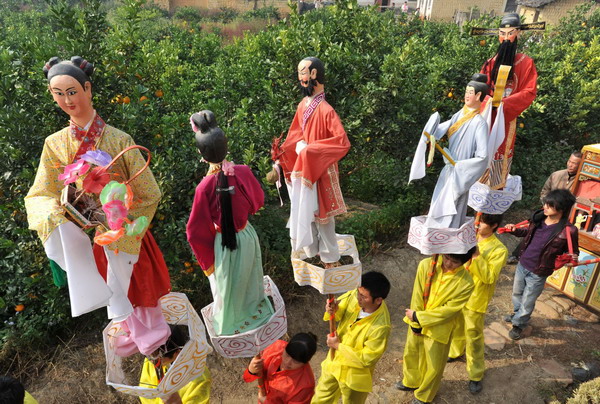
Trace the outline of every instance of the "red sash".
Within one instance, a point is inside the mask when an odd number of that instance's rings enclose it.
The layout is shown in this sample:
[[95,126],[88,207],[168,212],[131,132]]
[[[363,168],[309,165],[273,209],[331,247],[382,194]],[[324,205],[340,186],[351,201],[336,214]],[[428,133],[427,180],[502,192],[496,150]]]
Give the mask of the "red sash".
[[325,96],[325,92],[322,92],[313,98],[313,99],[306,109],[303,114],[303,118],[301,127],[303,131],[304,131],[306,123],[309,118],[316,109],[320,103],[324,100]]

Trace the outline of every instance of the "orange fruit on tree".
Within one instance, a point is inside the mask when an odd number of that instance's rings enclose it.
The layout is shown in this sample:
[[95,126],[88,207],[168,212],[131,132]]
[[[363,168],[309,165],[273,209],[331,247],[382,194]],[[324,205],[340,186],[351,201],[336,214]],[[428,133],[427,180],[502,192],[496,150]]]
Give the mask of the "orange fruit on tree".
[[452,98],[453,97],[453,93],[451,92],[450,91],[447,95],[448,98]]
[[485,46],[486,44],[486,40],[483,39],[479,41],[480,46]]
[[125,104],[129,104],[131,100],[130,101],[130,97],[126,96],[125,96],[122,101]]
[[147,96],[144,96],[140,97],[140,102],[143,102],[149,99],[148,98]]
[[25,305],[21,304],[17,304],[19,305],[16,305],[14,309],[15,309],[16,312],[21,312],[25,309]]
[[159,97],[163,97],[164,94],[162,90],[156,90],[155,92],[155,96],[161,98]]

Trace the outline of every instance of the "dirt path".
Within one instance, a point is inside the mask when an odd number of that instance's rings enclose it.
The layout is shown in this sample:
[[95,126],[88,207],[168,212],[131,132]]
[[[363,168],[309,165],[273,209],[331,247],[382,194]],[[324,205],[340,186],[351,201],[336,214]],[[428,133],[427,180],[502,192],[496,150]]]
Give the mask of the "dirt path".
[[[541,403],[554,398],[563,399],[569,395],[568,381],[570,364],[583,360],[598,359],[600,327],[597,317],[579,307],[570,308],[566,308],[556,316],[556,312],[542,313],[536,311],[532,317],[533,335],[516,343],[507,339],[502,350],[495,351],[486,347],[486,373],[483,383],[485,389],[476,397],[467,391],[468,379],[463,361],[451,363],[446,367],[443,383],[434,403]],[[409,303],[417,264],[423,257],[410,247],[399,245],[393,249],[379,252],[363,260],[363,270],[377,270],[386,274],[392,283],[392,290],[387,302],[391,314],[393,327],[388,349],[376,367],[373,391],[367,403],[406,403],[413,399],[412,393],[399,392],[393,386],[401,377],[401,360],[407,329],[402,320],[402,313]],[[52,360],[42,373],[32,378],[27,388],[41,403],[136,403],[136,399],[116,392],[104,384],[104,359],[101,343],[95,343],[78,349],[66,348]],[[213,353],[207,362],[213,377],[211,403],[255,403],[256,385],[242,383],[241,375],[249,360],[244,359],[232,360],[222,358]],[[319,336],[319,350],[311,362],[316,377],[320,376],[320,364],[326,355],[325,337],[328,330],[327,325],[322,319],[325,297],[311,289],[306,296],[295,297],[287,303],[289,334],[310,330]],[[507,266],[502,273],[486,321],[486,326],[509,328],[502,321],[502,316],[511,310],[510,297],[515,266]],[[513,237],[501,235],[510,252],[517,242]],[[551,289],[546,289],[540,300],[548,300],[559,294]],[[568,372],[564,376],[549,374],[557,366]]]

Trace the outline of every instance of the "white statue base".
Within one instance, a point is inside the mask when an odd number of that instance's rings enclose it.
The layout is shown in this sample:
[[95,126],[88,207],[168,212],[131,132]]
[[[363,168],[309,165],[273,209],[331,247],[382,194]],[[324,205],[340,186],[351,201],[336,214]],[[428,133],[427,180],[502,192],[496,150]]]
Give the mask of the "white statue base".
[[287,320],[285,308],[285,304],[275,284],[269,276],[263,277],[265,295],[272,297],[275,311],[267,323],[255,329],[240,334],[224,336],[218,336],[215,332],[213,325],[212,309],[215,303],[212,303],[202,309],[201,312],[211,341],[214,348],[221,356],[229,358],[242,358],[253,357],[276,341],[287,332]]
[[340,294],[358,288],[361,282],[362,266],[359,257],[354,236],[336,234],[339,250],[341,255],[351,256],[353,260],[352,264],[349,264],[327,269],[308,263],[304,261],[307,257],[303,250],[292,252],[291,258],[294,274],[294,278],[298,285],[303,286],[309,285],[315,288],[322,294]]
[[212,350],[206,339],[205,328],[199,316],[189,301],[185,294],[172,292],[162,297],[159,301],[164,316],[168,324],[187,325],[190,338],[183,347],[181,351],[165,375],[156,388],[143,387],[127,385],[125,375],[122,368],[122,358],[116,354],[114,343],[118,335],[123,332],[121,328],[120,322],[114,323],[110,322],[103,331],[104,347],[107,365],[106,378],[106,383],[121,392],[150,399],[159,398],[165,398],[178,391],[191,381],[202,375],[205,371],[206,357]]
[[477,181],[469,190],[468,205],[476,211],[488,214],[502,214],[516,201],[521,200],[522,194],[522,188],[521,177],[508,175],[505,187],[501,190],[493,190],[487,185]]
[[462,254],[467,252],[477,244],[473,218],[468,216],[465,223],[459,228],[432,228],[425,226],[427,215],[411,217],[408,239],[408,244],[418,249],[422,254],[426,255],[452,253],[453,254]]

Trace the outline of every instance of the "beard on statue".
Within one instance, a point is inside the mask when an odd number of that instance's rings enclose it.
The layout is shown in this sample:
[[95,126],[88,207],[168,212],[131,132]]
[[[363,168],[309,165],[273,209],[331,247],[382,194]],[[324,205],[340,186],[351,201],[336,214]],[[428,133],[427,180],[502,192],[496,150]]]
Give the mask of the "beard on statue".
[[307,81],[299,80],[299,85],[302,95],[306,97],[310,97],[314,94],[314,89],[317,85],[317,83],[316,79],[310,79]]
[[[495,85],[499,69],[501,65],[513,66],[515,57],[517,52],[517,38],[513,42],[506,40],[501,43],[498,48],[497,54],[492,71],[490,76],[491,84]],[[512,78],[513,70],[512,68],[508,77],[509,81]]]

